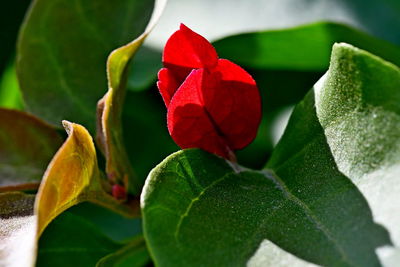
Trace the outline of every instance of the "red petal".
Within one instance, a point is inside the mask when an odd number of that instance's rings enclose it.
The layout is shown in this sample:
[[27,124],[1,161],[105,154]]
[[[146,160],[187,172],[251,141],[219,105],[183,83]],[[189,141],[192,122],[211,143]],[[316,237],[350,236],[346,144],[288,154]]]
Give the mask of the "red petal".
[[191,30],[183,24],[181,24],[180,29],[173,34],[171,36],[166,43],[163,54],[163,62],[164,66],[170,69],[178,82],[182,83],[192,69],[205,68],[213,68],[217,63],[218,56],[214,48],[205,38]]
[[217,83],[219,79],[213,75],[207,74],[203,68],[198,70],[193,70],[182,85],[176,92],[169,105],[167,117],[168,125],[168,129],[173,140],[182,148],[191,148],[195,147],[200,148],[223,157],[228,157],[227,145],[222,137],[217,132],[204,107],[201,90],[205,87],[210,86],[214,88],[213,84]]
[[203,93],[204,103],[207,110],[214,119],[215,123],[219,126],[220,131],[224,133],[226,141],[232,150],[242,149],[250,143],[256,136],[259,124],[261,120],[261,100],[258,89],[254,80],[244,69],[230,61],[225,59],[219,59],[217,67],[213,70],[221,74],[221,80],[216,88],[204,88]]
[[168,107],[171,99],[179,85],[175,78],[172,74],[170,70],[166,68],[162,68],[158,73],[158,80],[157,85],[159,89],[160,94],[161,94],[165,104],[168,109]]
[[227,158],[229,150],[241,149],[250,143],[256,135],[261,116],[261,100],[255,82],[249,74],[237,65],[227,60],[220,59],[216,68],[211,71],[203,69],[193,71],[186,80],[176,92],[172,99],[168,109],[168,129],[175,142],[182,148],[197,147]]

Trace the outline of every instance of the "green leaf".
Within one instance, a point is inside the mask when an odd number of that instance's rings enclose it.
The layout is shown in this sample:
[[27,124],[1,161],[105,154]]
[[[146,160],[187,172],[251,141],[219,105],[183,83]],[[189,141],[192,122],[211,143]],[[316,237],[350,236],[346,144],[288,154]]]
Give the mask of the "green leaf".
[[137,92],[147,89],[153,85],[155,85],[157,73],[162,67],[162,57],[161,52],[155,49],[143,45],[138,51],[136,55],[130,71],[128,77],[128,82],[127,86],[129,90]]
[[46,167],[55,153],[62,143],[62,139],[53,127],[36,118],[29,114],[14,110],[0,108],[0,191],[36,189],[41,180]]
[[150,257],[148,252],[146,248],[146,245],[143,238],[139,238],[127,245],[121,249],[105,257],[98,262],[96,266],[99,267],[115,266],[116,267],[137,267],[146,266],[150,261]]
[[329,65],[329,61],[332,45],[336,42],[344,42],[349,43],[371,52],[396,64],[400,65],[400,48],[390,43],[376,38],[350,27],[340,24],[325,22],[321,22],[288,29],[251,33],[247,33],[228,37],[213,43],[217,50],[220,57],[227,58],[241,65],[259,69],[291,70],[306,71],[324,71]]
[[[85,202],[77,205],[67,210],[67,212],[73,213],[73,214],[84,218],[91,223],[96,225],[97,228],[105,235],[111,239],[118,242],[122,242],[126,243],[136,236],[143,234],[142,233],[141,218],[129,218],[104,207],[89,202]],[[114,227],[117,225],[119,227]]]
[[[188,150],[179,152],[169,157],[151,172],[144,188],[142,198],[142,208],[144,224],[144,231],[153,259],[158,266],[202,266],[206,265],[227,266],[242,266],[252,258],[263,240],[268,239],[285,250],[305,260],[323,265],[354,266],[376,266],[378,261],[374,252],[376,247],[390,242],[386,232],[374,223],[368,206],[361,194],[351,182],[337,170],[330,154],[320,126],[314,123],[319,133],[310,145],[294,154],[293,162],[279,168],[276,175],[272,170],[254,171],[235,166],[222,159],[198,150]],[[298,115],[308,115],[301,110],[296,110]]]
[[128,91],[126,101],[127,105],[124,106],[123,117],[123,131],[126,136],[124,146],[125,146],[130,160],[140,182],[143,183],[151,169],[171,153],[175,152],[180,149],[173,141],[168,132],[166,125],[166,109],[161,97],[156,88],[152,90],[147,90],[139,92],[134,92]]
[[[93,266],[97,265],[102,266],[124,266],[123,264],[130,264],[127,266],[142,266],[150,260],[143,238],[139,232],[134,233],[127,227],[134,228],[137,220],[128,219],[121,216],[99,206],[88,203],[83,203],[73,207],[60,215],[48,226],[41,237],[38,246],[38,257],[37,266]],[[130,238],[122,242],[121,237]]]
[[109,254],[121,249],[123,245],[115,242],[103,235],[101,231],[93,224],[89,222],[82,217],[73,214],[69,212],[65,212],[52,222],[43,234],[39,242],[37,266],[74,266],[78,267],[95,266],[99,260]]
[[131,166],[129,160],[123,141],[122,124],[121,119],[126,92],[127,76],[129,63],[154,27],[162,13],[166,4],[166,0],[156,0],[151,19],[145,30],[139,37],[127,44],[113,51],[108,58],[107,63],[108,84],[109,90],[98,103],[97,109],[97,141],[106,158],[106,173],[110,180],[117,184],[123,184],[132,195],[139,195],[141,191],[142,185],[141,179],[135,175]]
[[400,154],[399,135],[400,130],[399,105],[400,71],[398,67],[366,52],[345,44],[334,45],[330,68],[327,74],[315,87],[316,97],[313,91],[295,108],[283,137],[277,145],[265,170],[254,171],[233,165],[219,158],[197,150],[181,151],[169,157],[152,171],[143,190],[142,201],[145,234],[152,256],[159,266],[175,266],[211,264],[222,266],[240,266],[247,263],[254,266],[277,265],[292,262],[305,265],[300,259],[320,265],[337,266],[372,266],[396,264],[399,257],[399,187],[398,179]]
[[21,29],[18,45],[17,71],[18,77],[25,101],[28,110],[56,126],[60,126],[61,120],[66,119],[85,125],[93,134],[95,127],[96,103],[107,90],[106,71],[106,60],[109,53],[114,49],[125,44],[142,33],[150,17],[154,1],[121,0],[112,2],[104,0],[95,1],[69,0],[56,1],[46,0],[35,0]]
[[328,72],[318,83],[315,87],[316,97],[316,107],[319,120],[324,129],[327,140],[340,171],[347,175],[358,187],[367,199],[375,220],[389,230],[394,247],[381,248],[378,252],[382,262],[388,265],[392,262],[398,264],[400,257],[400,201],[399,197],[400,193],[399,173],[400,167],[400,68],[364,51],[345,44],[334,45],[332,56],[332,62]]
[[251,145],[238,153],[238,161],[244,165],[254,168],[261,168],[270,156],[274,145],[272,136],[271,122],[276,120],[277,116],[282,109],[295,105],[304,97],[306,93],[324,73],[328,67],[331,49],[332,45],[336,42],[345,41],[353,44],[377,54],[395,63],[400,64],[400,47],[376,38],[345,25],[327,22],[319,22],[293,28],[241,34],[227,37],[213,43],[217,50],[220,57],[229,59],[239,64],[252,74],[258,85],[263,101],[263,119],[256,139]]
[[19,192],[8,192],[6,193],[0,193],[0,244],[0,266],[7,266],[17,267],[22,266],[33,266],[36,256],[36,217],[33,213],[33,205],[35,196],[21,193]]

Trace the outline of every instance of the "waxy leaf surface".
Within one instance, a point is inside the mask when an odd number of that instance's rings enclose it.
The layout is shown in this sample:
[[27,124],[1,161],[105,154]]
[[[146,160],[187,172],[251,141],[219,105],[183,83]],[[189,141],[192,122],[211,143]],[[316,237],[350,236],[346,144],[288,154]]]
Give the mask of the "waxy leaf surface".
[[261,100],[255,81],[247,72],[237,65],[225,59],[219,59],[212,45],[203,37],[181,24],[180,29],[173,34],[168,40],[163,53],[163,63],[165,68],[161,69],[158,75],[159,80],[157,84],[168,111],[167,119],[168,129],[175,142],[182,148],[200,148],[223,157],[233,159],[233,151],[244,148],[255,138],[261,117]]
[[56,126],[60,126],[60,122],[65,119],[85,125],[92,134],[95,130],[96,106],[97,101],[103,96],[107,89],[107,83],[105,70],[107,57],[112,50],[128,42],[142,33],[150,17],[154,2],[153,0],[138,1],[134,0],[120,0],[111,2],[106,0],[92,1],[78,0],[74,1],[64,0],[60,1],[42,0],[35,0],[21,29],[18,46],[17,72],[27,109],[42,118]]
[[57,150],[61,146],[62,142],[61,138],[54,128],[29,114],[14,110],[0,108],[0,191],[35,189],[39,184],[45,171],[46,167]]

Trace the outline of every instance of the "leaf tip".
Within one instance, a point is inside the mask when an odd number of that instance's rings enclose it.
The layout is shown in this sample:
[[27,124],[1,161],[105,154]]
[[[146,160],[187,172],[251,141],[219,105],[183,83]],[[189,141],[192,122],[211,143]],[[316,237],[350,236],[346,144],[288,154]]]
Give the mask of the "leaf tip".
[[73,129],[72,124],[74,123],[70,123],[72,122],[66,120],[62,120],[62,124],[64,128],[68,135],[70,135]]

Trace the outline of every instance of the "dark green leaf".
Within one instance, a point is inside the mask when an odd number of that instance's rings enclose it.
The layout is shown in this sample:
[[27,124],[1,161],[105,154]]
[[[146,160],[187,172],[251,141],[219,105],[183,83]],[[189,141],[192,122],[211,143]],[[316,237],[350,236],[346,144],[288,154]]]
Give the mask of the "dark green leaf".
[[[83,218],[69,212],[65,212],[52,222],[43,234],[39,242],[39,249],[38,253],[37,266],[83,266],[81,267],[94,266],[103,257],[123,247],[123,245],[115,242],[105,236],[97,229],[95,225],[90,223]],[[118,227],[116,224],[114,227]]]
[[83,203],[69,209],[58,217],[50,224],[41,237],[39,244],[38,262],[38,266],[71,266],[73,261],[74,266],[115,266],[126,266],[124,263],[130,266],[142,266],[150,260],[144,241],[140,234],[141,228],[137,220],[125,218],[99,206],[88,203]]
[[139,50],[136,55],[129,74],[128,79],[128,90],[137,91],[141,91],[147,89],[155,84],[156,80],[157,72],[162,68],[161,57],[161,52],[155,49],[148,47],[144,45]]
[[110,266],[119,267],[137,267],[146,266],[150,261],[150,257],[148,252],[143,238],[141,237],[127,245],[121,249],[105,257],[98,262],[96,266],[99,267],[106,267]]
[[61,120],[66,119],[85,125],[93,134],[95,126],[96,104],[107,90],[106,72],[106,60],[109,53],[114,49],[125,44],[142,33],[150,17],[154,1],[150,0],[143,1],[129,0],[110,1],[102,0],[97,1],[69,0],[56,1],[46,0],[35,0],[22,28],[18,45],[18,55],[17,66],[18,76],[27,108],[38,116],[55,125],[60,126]]
[[259,132],[253,144],[238,153],[238,159],[240,163],[253,168],[261,168],[269,157],[274,144],[271,135],[271,124],[282,109],[297,104],[328,68],[331,48],[335,42],[345,41],[375,53],[395,63],[400,64],[400,48],[387,42],[375,38],[345,25],[326,22],[318,22],[313,24],[300,26],[294,28],[242,34],[227,37],[213,43],[218,51],[220,57],[230,59],[241,65],[253,75],[260,89],[263,101],[263,118]]
[[125,146],[131,162],[137,175],[143,184],[146,177],[152,168],[164,158],[175,151],[179,150],[179,147],[174,143],[169,134],[166,125],[166,109],[161,97],[155,87],[151,90],[147,90],[139,92],[128,92],[126,102],[124,109],[123,121],[125,140]]
[[128,241],[134,237],[142,234],[141,218],[128,218],[114,212],[113,211],[89,202],[85,202],[71,208],[67,211],[84,218],[93,224],[95,224],[97,228],[101,230],[102,233],[113,240],[120,242],[124,242]]
[[288,29],[242,34],[225,38],[214,43],[220,57],[229,59],[241,65],[261,69],[312,71],[324,71],[328,68],[331,49],[332,45],[336,42],[346,42],[360,47],[396,64],[400,65],[400,48],[390,43],[376,38],[350,27],[340,24],[321,22]]
[[[319,134],[306,148],[296,152],[293,162],[277,169],[278,175],[271,171],[253,171],[230,165],[224,160],[198,150],[181,151],[171,156],[153,170],[145,187],[142,202],[145,235],[154,260],[160,266],[242,266],[248,262],[255,253],[263,240],[267,239],[289,252],[308,261],[323,265],[352,266],[376,266],[378,261],[374,251],[377,246],[389,243],[387,233],[373,222],[369,207],[356,187],[336,169],[320,126],[316,122],[312,135],[319,129]],[[297,114],[305,115],[302,110],[297,110]]]
[[[396,66],[366,52],[345,44],[334,46],[330,68],[326,77],[316,85],[316,98],[311,91],[294,111],[284,135],[274,151],[266,169],[262,171],[253,171],[229,164],[224,160],[197,150],[182,151],[169,157],[152,171],[143,192],[142,204],[145,234],[154,260],[161,266],[215,264],[221,266],[240,266],[248,263],[255,266],[278,265],[293,261],[293,255],[316,264],[332,266],[377,266],[381,264],[395,264],[399,254],[399,190],[398,175],[400,118],[399,99],[400,71]],[[349,175],[351,181],[342,172]]]

